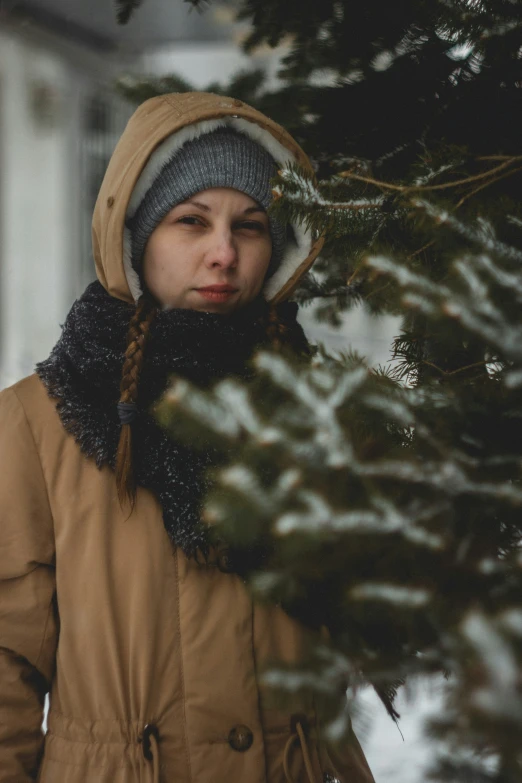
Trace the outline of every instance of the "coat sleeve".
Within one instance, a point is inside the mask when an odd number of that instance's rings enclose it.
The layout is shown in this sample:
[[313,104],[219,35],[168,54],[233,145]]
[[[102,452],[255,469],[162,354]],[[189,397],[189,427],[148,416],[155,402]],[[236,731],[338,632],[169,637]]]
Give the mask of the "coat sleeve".
[[55,583],[53,523],[41,464],[27,417],[14,389],[10,388],[0,393],[0,783],[25,783],[36,780],[43,748],[44,735],[42,729],[44,699],[53,677],[58,628],[55,598]]

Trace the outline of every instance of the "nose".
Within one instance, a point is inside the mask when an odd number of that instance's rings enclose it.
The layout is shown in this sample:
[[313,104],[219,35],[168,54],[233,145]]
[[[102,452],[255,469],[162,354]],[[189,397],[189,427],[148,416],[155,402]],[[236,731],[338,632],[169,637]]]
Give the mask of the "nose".
[[211,268],[219,267],[224,268],[232,268],[236,266],[238,262],[238,252],[231,231],[224,232],[210,240],[211,244],[206,255],[206,264]]

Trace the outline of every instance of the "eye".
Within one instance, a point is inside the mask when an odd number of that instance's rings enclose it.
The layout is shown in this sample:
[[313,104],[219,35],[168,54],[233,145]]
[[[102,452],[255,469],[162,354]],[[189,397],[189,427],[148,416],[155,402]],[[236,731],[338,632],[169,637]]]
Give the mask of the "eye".
[[195,220],[199,222],[199,218],[192,216],[182,216],[184,217],[180,218],[178,222],[181,222],[189,220]]
[[239,224],[242,226],[250,230],[263,231],[264,231],[264,225],[261,223],[253,221],[249,221]]
[[[261,223],[256,221],[244,221],[235,225],[237,226],[252,231],[259,231],[261,232],[265,230],[265,226]],[[195,221],[200,224],[203,224],[199,217],[193,216],[182,216],[177,222]],[[188,225],[195,225],[189,222]]]

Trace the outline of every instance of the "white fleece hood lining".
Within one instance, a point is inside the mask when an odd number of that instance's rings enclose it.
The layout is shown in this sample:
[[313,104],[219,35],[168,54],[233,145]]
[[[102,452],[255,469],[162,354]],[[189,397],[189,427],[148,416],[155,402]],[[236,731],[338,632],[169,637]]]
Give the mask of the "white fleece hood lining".
[[[295,157],[289,150],[277,141],[271,133],[255,123],[240,117],[229,116],[218,119],[205,120],[188,125],[168,136],[160,146],[153,152],[142,171],[131,195],[126,214],[126,220],[134,215],[143,199],[164,166],[180,149],[186,142],[224,126],[230,126],[239,131],[243,132],[266,149],[279,165],[283,166],[291,162],[295,162]],[[263,289],[265,300],[270,301],[291,277],[310,253],[313,242],[312,233],[303,225],[292,221],[291,226],[294,232],[296,242],[288,241],[281,261],[276,271],[267,281]],[[125,225],[123,241],[123,263],[128,286],[136,303],[142,293],[138,273],[132,268],[131,255],[131,232]]]

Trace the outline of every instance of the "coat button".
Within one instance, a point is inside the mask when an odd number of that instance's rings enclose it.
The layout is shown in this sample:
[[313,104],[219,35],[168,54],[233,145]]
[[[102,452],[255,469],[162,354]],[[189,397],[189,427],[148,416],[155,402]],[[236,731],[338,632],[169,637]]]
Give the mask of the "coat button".
[[243,752],[249,749],[253,743],[253,734],[249,727],[243,725],[239,725],[231,729],[228,737],[228,741],[232,749],[239,752]]

